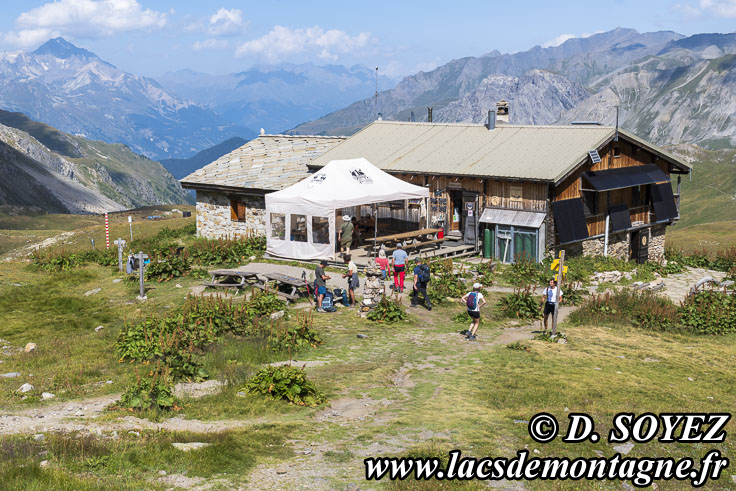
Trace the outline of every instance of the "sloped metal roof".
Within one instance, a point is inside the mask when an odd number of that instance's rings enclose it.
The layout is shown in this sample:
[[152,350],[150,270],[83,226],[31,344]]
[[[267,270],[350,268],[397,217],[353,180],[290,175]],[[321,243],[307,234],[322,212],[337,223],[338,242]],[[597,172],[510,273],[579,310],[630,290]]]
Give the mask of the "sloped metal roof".
[[[310,167],[322,167],[332,160],[363,157],[385,171],[504,178],[558,182],[588,158],[588,151],[602,147],[615,136],[615,128],[610,126],[590,125],[525,125],[498,124],[491,132],[484,125],[470,124],[397,122],[392,121],[377,121],[310,162]],[[657,148],[658,153],[682,165],[678,160]],[[644,147],[655,148],[651,144],[643,143]],[[628,133],[620,132],[626,138]]]
[[296,183],[308,175],[307,163],[343,141],[346,137],[330,136],[300,136],[278,135],[262,135],[190,174],[181,180],[183,187],[194,188],[204,186],[211,187],[244,188],[271,191],[280,190]]
[[485,208],[479,220],[482,223],[487,223],[520,227],[539,228],[545,219],[547,213],[541,212],[537,212],[503,209]]

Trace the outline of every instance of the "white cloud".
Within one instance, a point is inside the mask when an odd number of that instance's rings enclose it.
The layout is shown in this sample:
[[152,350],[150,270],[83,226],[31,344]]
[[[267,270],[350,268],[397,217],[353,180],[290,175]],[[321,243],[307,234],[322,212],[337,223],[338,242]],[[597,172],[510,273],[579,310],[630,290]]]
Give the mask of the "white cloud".
[[341,30],[325,30],[318,26],[293,29],[277,25],[268,33],[259,38],[242,43],[236,50],[236,56],[252,56],[261,57],[272,63],[276,63],[292,55],[299,54],[314,54],[324,60],[336,61],[340,54],[351,53],[366,47],[375,40],[369,32],[363,32],[353,37]]
[[16,30],[3,35],[6,42],[24,47],[32,46],[51,37],[62,35],[74,37],[99,37],[108,36],[123,32],[146,29],[156,29],[164,27],[167,21],[166,13],[143,8],[137,0],[59,0],[47,3],[21,14],[15,21]]
[[547,42],[541,45],[542,48],[554,47],[558,46],[562,44],[566,41],[570,39],[579,38],[587,38],[596,34],[604,32],[603,30],[598,30],[588,33],[584,33],[578,36],[578,35],[566,33],[567,34],[562,34]]
[[699,5],[701,9],[720,17],[732,18],[736,18],[736,0],[700,0]]
[[229,44],[227,40],[217,39],[212,38],[202,41],[197,41],[193,43],[192,48],[196,51],[208,50],[213,49],[223,49],[228,48]]
[[217,12],[210,17],[208,28],[209,32],[214,35],[220,35],[235,34],[240,32],[244,24],[242,16],[242,11],[238,9],[230,9],[220,8]]
[[577,37],[573,34],[562,34],[548,41],[541,45],[542,48],[554,47],[558,46],[568,40]]

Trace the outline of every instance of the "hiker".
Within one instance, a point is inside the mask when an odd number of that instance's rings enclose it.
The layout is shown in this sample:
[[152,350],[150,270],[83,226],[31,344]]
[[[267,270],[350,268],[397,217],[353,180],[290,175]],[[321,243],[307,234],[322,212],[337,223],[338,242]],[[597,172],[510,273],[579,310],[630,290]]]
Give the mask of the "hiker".
[[544,316],[543,319],[544,330],[546,330],[548,318],[550,314],[554,315],[555,307],[557,300],[557,296],[558,290],[560,299],[562,302],[563,293],[557,286],[557,281],[553,279],[550,279],[549,284],[543,291],[544,310],[543,311]]
[[352,244],[354,227],[349,215],[345,215],[341,218],[344,220],[338,233],[338,239],[341,248],[341,252],[346,254],[350,254],[350,249]]
[[348,290],[350,306],[353,306],[355,303],[355,289],[359,287],[359,282],[357,265],[351,260],[351,254],[345,254],[343,258],[345,263],[348,267],[348,272],[341,276],[348,279]]
[[376,264],[377,264],[381,271],[381,278],[385,281],[389,264],[389,261],[387,257],[384,249],[380,249],[378,255],[378,256],[375,260]]
[[317,312],[325,312],[322,308],[322,304],[326,291],[326,280],[330,279],[330,276],[326,275],[324,268],[327,267],[328,261],[324,259],[320,261],[319,266],[315,270],[315,286],[317,294]]
[[427,292],[427,288],[428,284],[431,279],[431,273],[430,268],[425,259],[420,258],[413,270],[414,278],[413,294],[411,301],[411,306],[416,307],[420,300],[418,295],[422,294],[426,308],[431,311],[432,307],[430,299]]
[[391,264],[394,274],[394,291],[396,292],[403,293],[404,287],[405,271],[405,267],[408,254],[403,249],[403,244],[399,242],[395,251],[392,253]]
[[467,339],[471,341],[476,341],[476,334],[480,320],[480,308],[487,303],[486,302],[480,290],[483,286],[479,283],[473,283],[473,291],[469,292],[463,296],[461,302],[465,304],[469,315],[472,321],[466,335]]

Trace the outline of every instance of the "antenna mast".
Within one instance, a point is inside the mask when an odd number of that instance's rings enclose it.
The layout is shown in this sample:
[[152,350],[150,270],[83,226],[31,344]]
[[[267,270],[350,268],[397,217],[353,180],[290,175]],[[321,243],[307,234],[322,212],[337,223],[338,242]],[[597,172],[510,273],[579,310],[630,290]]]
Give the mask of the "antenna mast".
[[614,141],[618,141],[619,139],[619,134],[618,130],[619,124],[619,112],[620,106],[618,105],[614,107],[616,107],[616,117],[615,136]]
[[374,114],[376,119],[378,119],[378,113],[379,115],[378,106],[378,72],[379,68],[378,65],[375,69],[375,84],[374,105]]

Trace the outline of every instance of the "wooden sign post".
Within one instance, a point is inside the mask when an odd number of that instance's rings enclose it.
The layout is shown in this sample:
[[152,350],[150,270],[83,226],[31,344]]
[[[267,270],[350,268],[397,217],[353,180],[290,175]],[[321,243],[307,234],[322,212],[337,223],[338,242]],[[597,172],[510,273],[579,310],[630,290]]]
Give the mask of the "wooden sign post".
[[557,277],[557,285],[555,306],[554,310],[552,328],[552,336],[555,336],[557,332],[557,325],[559,305],[561,300],[561,291],[564,275],[565,268],[564,263],[565,251],[561,250],[559,254],[559,267]]

